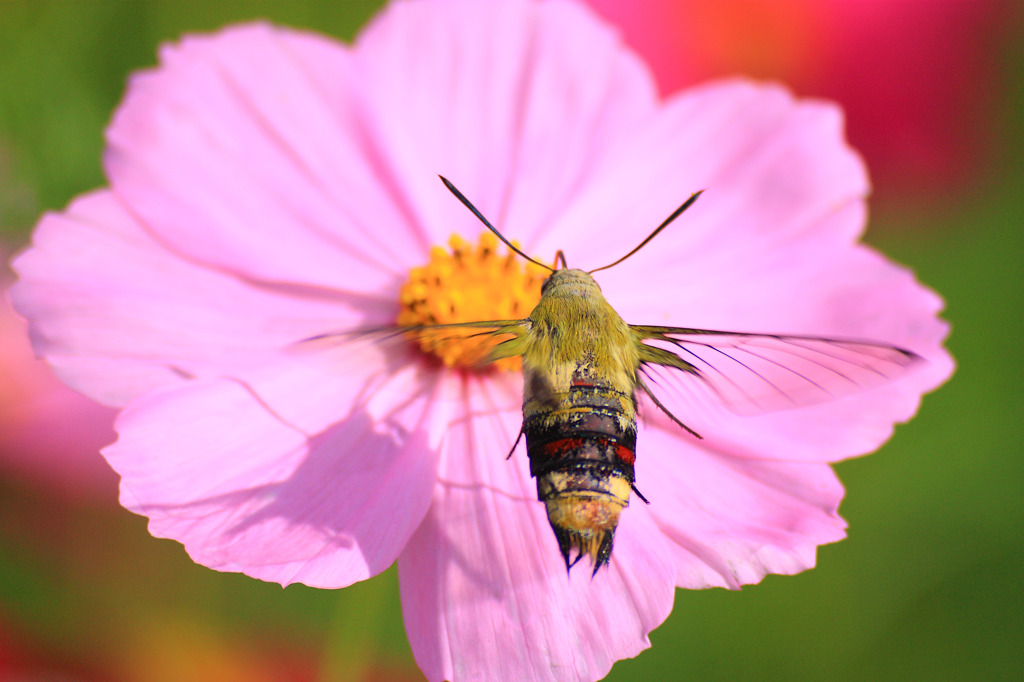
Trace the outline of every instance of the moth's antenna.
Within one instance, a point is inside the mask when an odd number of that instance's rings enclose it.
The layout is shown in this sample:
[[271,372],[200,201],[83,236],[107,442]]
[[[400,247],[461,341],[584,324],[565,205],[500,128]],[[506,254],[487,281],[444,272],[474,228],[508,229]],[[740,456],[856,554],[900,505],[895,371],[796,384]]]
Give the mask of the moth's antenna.
[[596,272],[610,268],[624,261],[636,253],[653,239],[658,234],[671,223],[697,200],[704,190],[700,190],[692,195],[636,247],[628,253],[614,262],[610,264],[588,271],[588,275]]
[[494,234],[511,250],[527,260],[554,273],[554,269],[547,265],[538,261],[527,255],[510,242],[495,228],[490,223],[456,187],[448,180],[444,177],[439,175],[439,177],[450,192],[464,205]]

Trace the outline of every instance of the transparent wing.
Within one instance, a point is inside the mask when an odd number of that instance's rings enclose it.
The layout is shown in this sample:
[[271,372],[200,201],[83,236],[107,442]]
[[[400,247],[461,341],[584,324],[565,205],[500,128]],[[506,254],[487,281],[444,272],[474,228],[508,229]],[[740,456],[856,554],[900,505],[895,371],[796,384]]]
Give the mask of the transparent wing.
[[525,334],[530,320],[495,320],[420,326],[391,326],[327,332],[296,341],[291,348],[294,352],[307,352],[328,347],[370,343],[387,351],[418,347],[429,355],[440,359],[444,364],[464,366],[486,364],[521,354],[519,347],[515,342]]
[[680,396],[710,395],[731,411],[740,414],[755,414],[823,402],[878,386],[904,374],[909,368],[923,361],[916,353],[890,345],[866,341],[800,336],[744,333],[669,327],[631,326],[641,342],[641,371],[651,392],[663,389]]

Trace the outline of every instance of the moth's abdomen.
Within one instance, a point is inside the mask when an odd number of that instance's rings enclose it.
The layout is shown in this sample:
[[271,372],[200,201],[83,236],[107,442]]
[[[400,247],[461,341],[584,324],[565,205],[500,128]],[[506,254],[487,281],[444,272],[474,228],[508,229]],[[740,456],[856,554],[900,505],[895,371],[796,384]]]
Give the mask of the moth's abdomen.
[[538,497],[545,504],[549,520],[569,568],[585,554],[591,557],[595,572],[608,561],[612,551],[614,534],[622,509],[626,508],[633,485],[636,437],[635,397],[599,384],[576,381],[568,394],[549,395],[544,402],[528,401],[523,427],[530,461],[531,475],[537,478]]

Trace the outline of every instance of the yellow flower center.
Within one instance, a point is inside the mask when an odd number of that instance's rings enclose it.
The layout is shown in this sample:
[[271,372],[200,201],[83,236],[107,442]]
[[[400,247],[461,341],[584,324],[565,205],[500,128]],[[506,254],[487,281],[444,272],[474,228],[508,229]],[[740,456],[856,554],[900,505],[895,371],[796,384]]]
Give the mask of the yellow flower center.
[[[527,317],[540,299],[541,286],[549,274],[546,270],[521,258],[512,252],[498,253],[498,239],[489,232],[483,232],[476,247],[456,234],[449,239],[449,250],[439,246],[431,248],[429,264],[412,269],[400,293],[401,310],[397,320],[399,326],[424,326],[465,322],[521,319]],[[488,329],[467,327],[420,330],[411,333],[423,351],[440,359],[448,367],[468,367],[480,364],[494,346],[504,338],[489,333]],[[499,368],[511,370],[520,369],[520,358],[508,358],[494,363]]]

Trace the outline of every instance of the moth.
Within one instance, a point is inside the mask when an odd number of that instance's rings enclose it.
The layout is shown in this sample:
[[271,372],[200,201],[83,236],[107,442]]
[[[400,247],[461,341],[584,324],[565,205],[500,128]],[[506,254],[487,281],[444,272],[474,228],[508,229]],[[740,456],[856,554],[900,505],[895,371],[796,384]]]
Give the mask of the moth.
[[531,258],[507,240],[450,181],[440,177],[449,191],[513,252],[551,272],[542,286],[540,301],[526,319],[484,321],[399,329],[400,334],[436,333],[439,329],[470,328],[483,337],[503,338],[483,359],[484,364],[510,357],[521,357],[523,378],[523,421],[513,450],[525,435],[530,470],[568,571],[585,556],[590,557],[594,575],[609,562],[621,513],[628,505],[632,494],[648,502],[636,487],[635,468],[637,441],[638,396],[642,393],[677,426],[698,440],[702,437],[669,410],[656,395],[653,385],[700,386],[706,395],[735,412],[760,412],[820,402],[877,385],[894,377],[922,359],[916,353],[890,345],[866,341],[627,324],[604,297],[592,274],[616,266],[640,250],[696,201],[701,193],[693,194],[634,249],[611,264],[588,271],[568,268],[563,252],[556,253],[554,268]]

